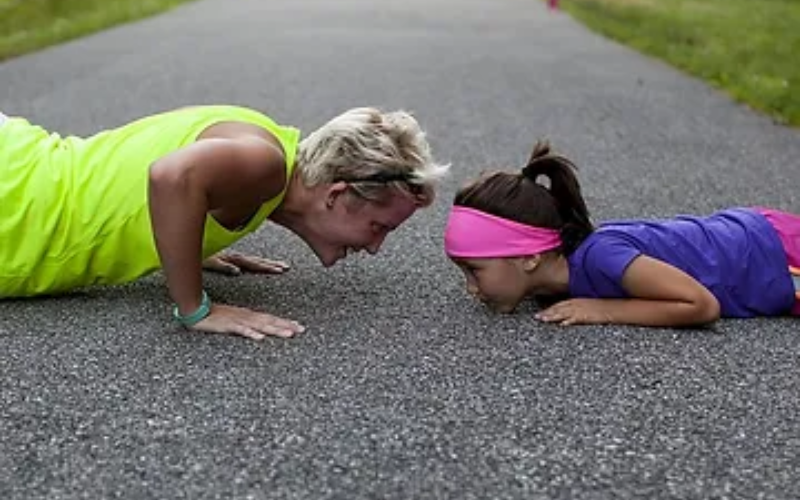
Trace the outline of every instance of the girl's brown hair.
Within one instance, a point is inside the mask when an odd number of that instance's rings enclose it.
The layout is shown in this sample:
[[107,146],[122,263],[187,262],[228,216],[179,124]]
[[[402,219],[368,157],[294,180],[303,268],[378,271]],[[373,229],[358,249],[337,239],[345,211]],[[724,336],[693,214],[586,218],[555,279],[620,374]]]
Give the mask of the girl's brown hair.
[[562,251],[565,255],[571,254],[594,230],[575,172],[577,168],[569,158],[551,152],[550,143],[538,141],[527,164],[519,173],[497,172],[484,177],[461,189],[455,196],[454,204],[482,211],[497,216],[532,226],[559,230],[563,244]]

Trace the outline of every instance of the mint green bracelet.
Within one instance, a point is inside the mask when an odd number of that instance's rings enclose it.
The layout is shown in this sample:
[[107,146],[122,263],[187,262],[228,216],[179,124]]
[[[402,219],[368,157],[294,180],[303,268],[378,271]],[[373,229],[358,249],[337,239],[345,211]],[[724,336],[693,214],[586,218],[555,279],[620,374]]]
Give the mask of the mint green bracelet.
[[181,315],[177,306],[174,307],[173,314],[175,319],[184,326],[189,327],[193,326],[208,316],[211,311],[211,302],[205,290],[203,290],[200,306],[193,312],[187,315]]

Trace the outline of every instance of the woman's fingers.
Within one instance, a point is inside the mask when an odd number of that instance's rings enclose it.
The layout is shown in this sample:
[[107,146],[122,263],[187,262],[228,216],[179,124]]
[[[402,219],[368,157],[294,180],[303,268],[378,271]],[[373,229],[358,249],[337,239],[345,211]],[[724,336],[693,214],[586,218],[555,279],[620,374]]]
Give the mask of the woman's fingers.
[[254,329],[246,325],[240,324],[232,325],[232,326],[230,331],[225,333],[230,333],[254,340],[259,341],[263,340],[265,338],[265,334],[261,333]]
[[258,312],[243,308],[225,305],[215,304],[212,308],[211,314],[192,328],[198,330],[213,333],[222,333],[233,334],[256,340],[262,340],[267,336],[275,336],[283,338],[288,338],[302,332],[306,329],[295,321],[285,319],[265,313]]
[[286,272],[290,267],[288,263],[281,261],[277,261],[254,256],[245,255],[237,253],[229,253],[222,256],[225,261],[245,271],[255,273],[278,274]]
[[281,274],[290,269],[290,265],[286,262],[273,260],[231,252],[229,253],[220,253],[207,258],[203,262],[203,268],[210,271],[236,276],[246,272],[265,274]]
[[234,264],[219,256],[213,256],[203,260],[203,268],[207,270],[229,275],[237,275],[241,274],[241,269]]
[[302,333],[305,329],[298,323],[293,321],[287,320],[263,313],[251,312],[252,315],[245,320],[245,324],[250,328],[265,335],[278,336],[278,337],[287,338],[291,337],[298,333]]

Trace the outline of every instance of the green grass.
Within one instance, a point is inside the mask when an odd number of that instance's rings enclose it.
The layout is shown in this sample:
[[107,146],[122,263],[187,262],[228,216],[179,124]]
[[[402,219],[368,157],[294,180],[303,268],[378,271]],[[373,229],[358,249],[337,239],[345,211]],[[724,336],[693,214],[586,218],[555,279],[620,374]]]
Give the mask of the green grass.
[[736,100],[768,114],[781,123],[800,127],[800,0],[560,0],[561,7],[590,28],[645,53],[662,59],[726,92]]
[[50,45],[95,32],[114,25],[153,15],[190,0],[0,0],[0,60],[8,59],[34,51]]

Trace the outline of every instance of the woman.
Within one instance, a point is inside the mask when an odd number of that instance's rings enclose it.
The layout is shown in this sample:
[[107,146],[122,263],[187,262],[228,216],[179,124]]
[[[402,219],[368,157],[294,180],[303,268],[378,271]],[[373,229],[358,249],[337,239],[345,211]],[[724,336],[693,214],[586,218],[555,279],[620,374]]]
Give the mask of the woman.
[[221,105],[189,107],[149,116],[87,138],[59,136],[18,117],[0,117],[0,294],[0,298],[59,294],[88,286],[126,283],[163,268],[177,321],[192,329],[263,339],[266,334],[287,337],[304,330],[300,324],[264,313],[210,301],[202,286],[202,269],[283,272],[286,264],[219,252],[258,228],[267,218],[301,237],[326,267],[354,251],[377,252],[387,234],[434,199],[434,184],[449,168],[435,163],[419,124],[405,111],[384,113],[374,108],[356,108],[341,114],[301,140],[299,129],[285,126],[252,109]]

